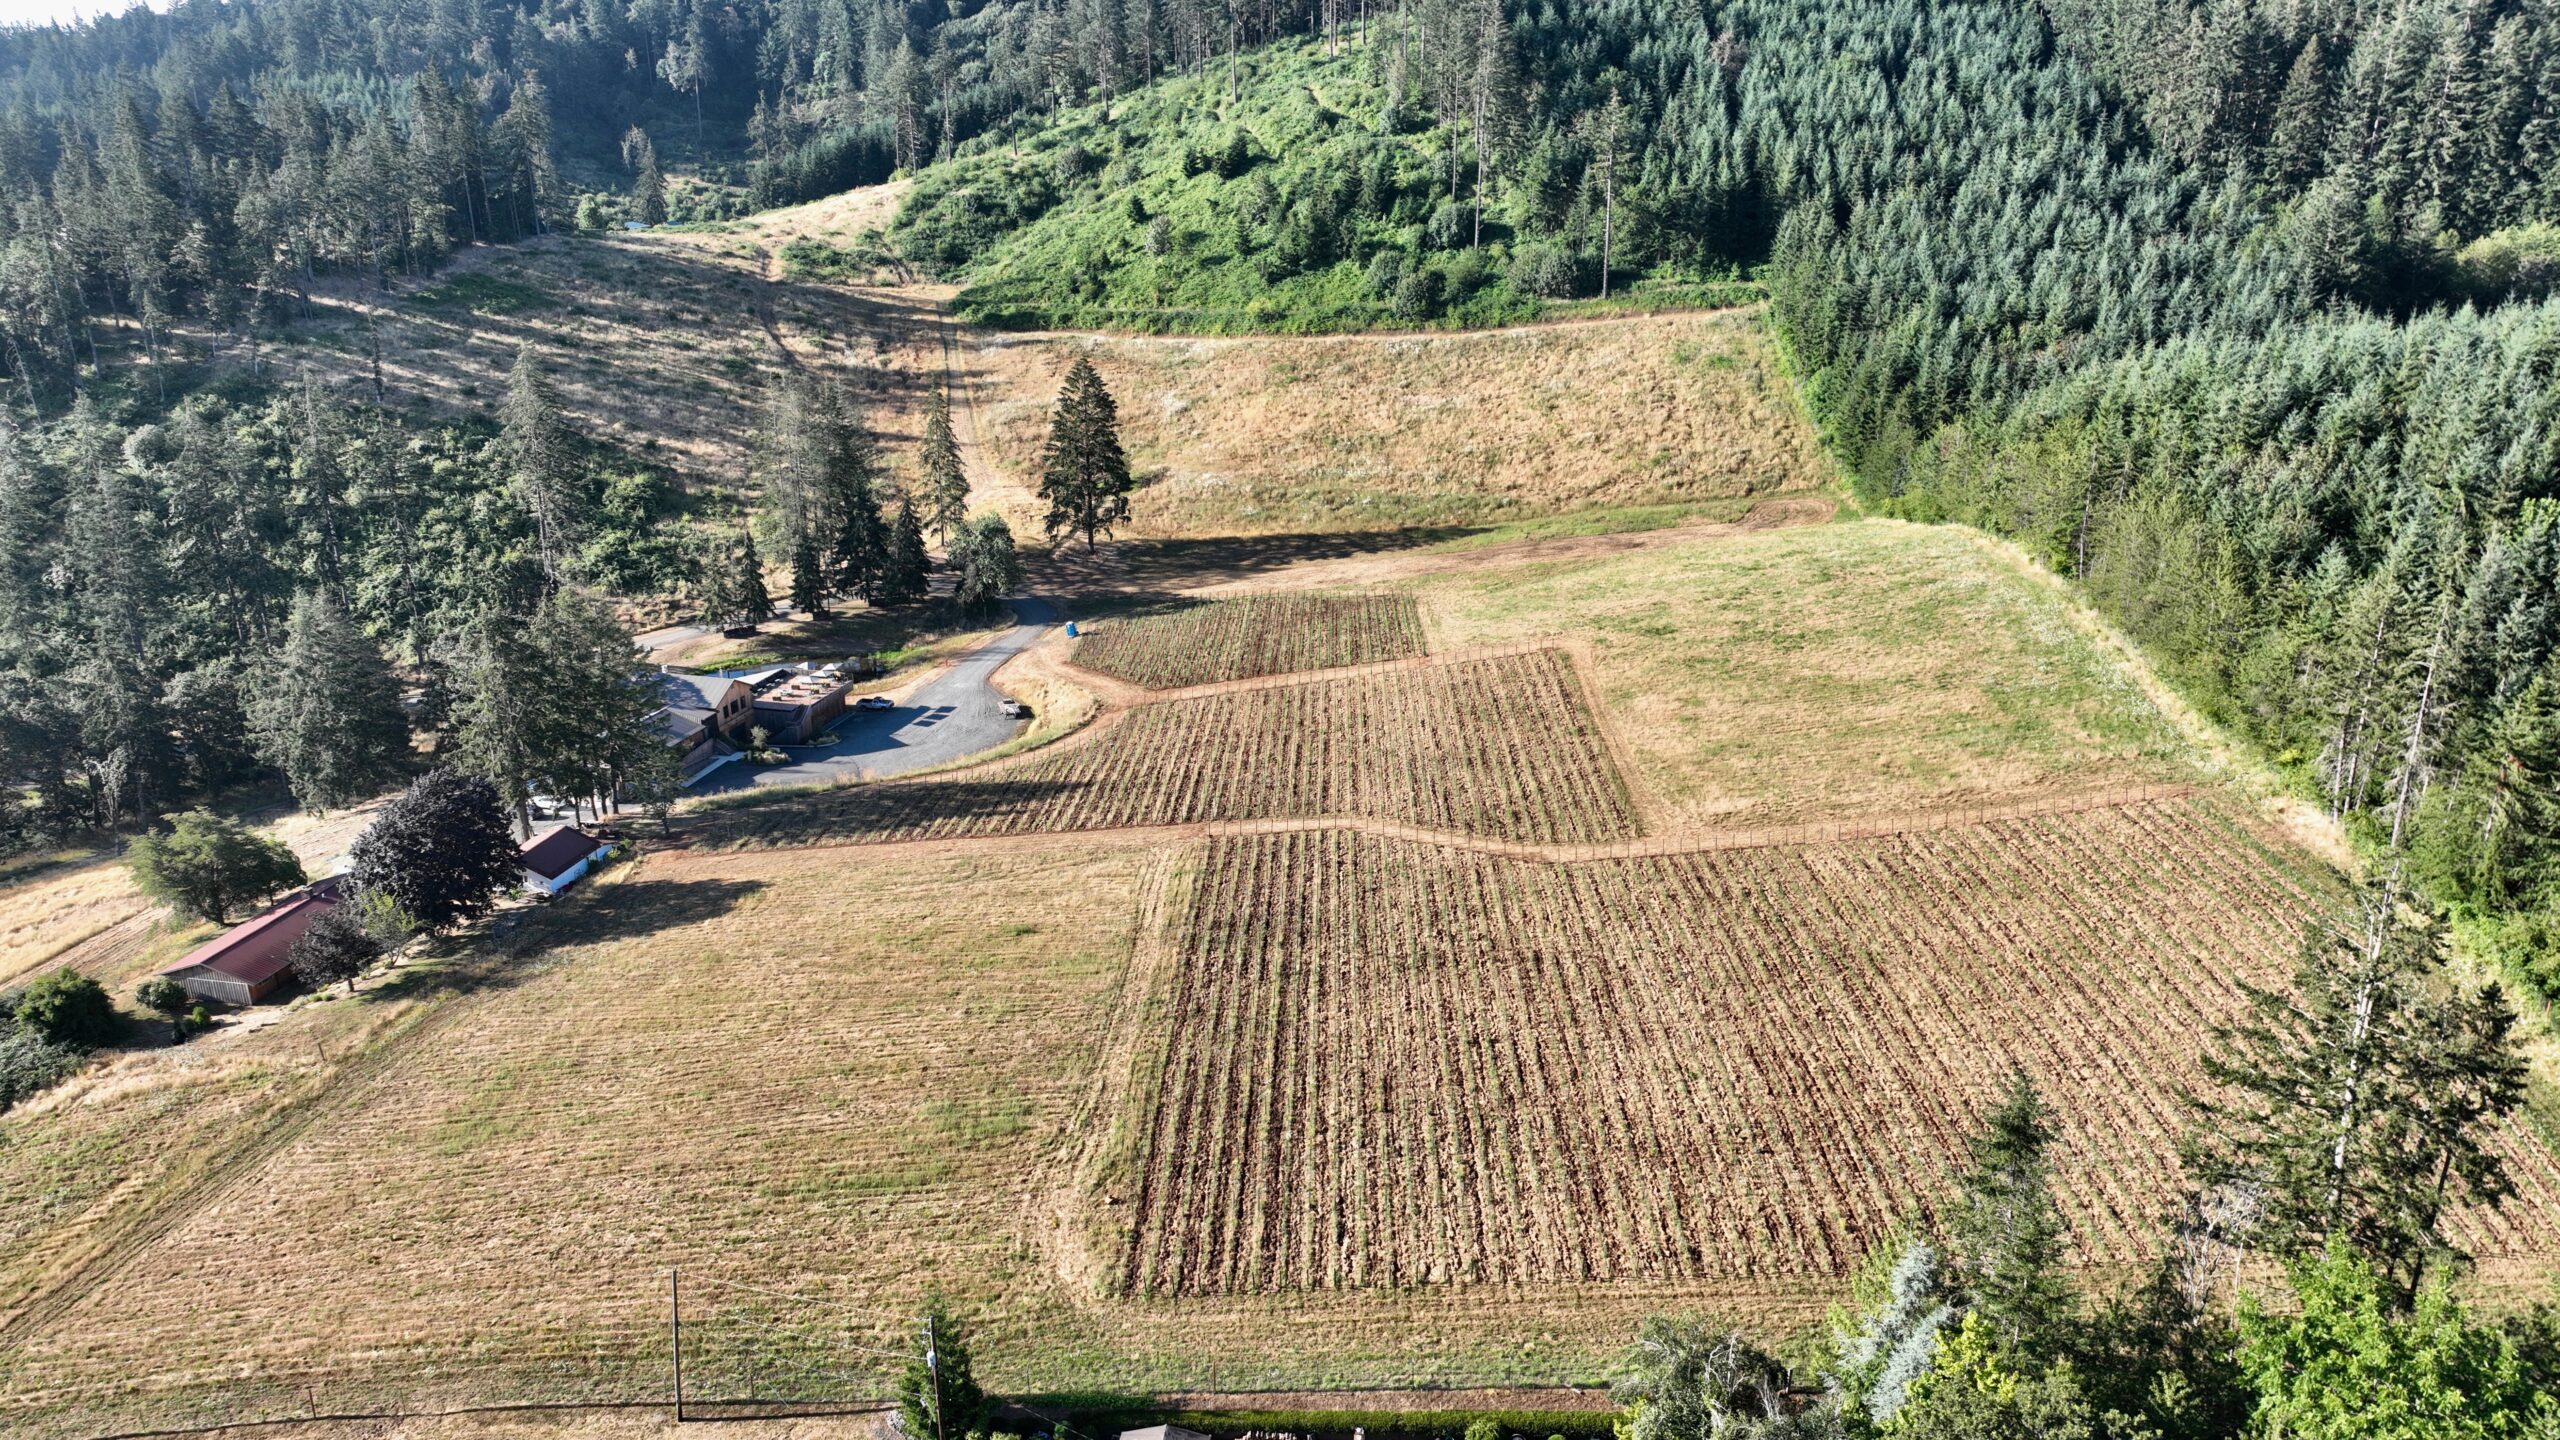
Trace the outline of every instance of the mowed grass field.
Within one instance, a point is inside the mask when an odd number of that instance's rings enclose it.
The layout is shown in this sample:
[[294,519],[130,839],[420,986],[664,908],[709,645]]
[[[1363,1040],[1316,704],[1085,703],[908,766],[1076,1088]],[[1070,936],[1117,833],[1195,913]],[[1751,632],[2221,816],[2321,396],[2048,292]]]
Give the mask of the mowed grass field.
[[1744,309],[1477,333],[1235,340],[1065,336],[973,337],[965,353],[978,382],[980,441],[1006,472],[1033,476],[1052,398],[1075,357],[1091,358],[1118,402],[1124,441],[1143,484],[1133,501],[1133,535],[1316,532],[1475,524],[1591,507],[1694,503],[1815,490],[1832,474],[1794,399],[1757,310]]
[[2084,612],[2059,589],[2029,582],[1993,547],[1955,528],[1862,521],[1724,535],[1604,557],[1443,572],[1412,582],[1436,645],[1453,648],[1567,635],[1587,644],[1600,708],[1622,740],[1638,784],[1660,804],[1665,829],[1715,831],[1838,821],[2207,778],[2213,766],[2117,655],[2095,642]]
[[[859,1305],[863,1344],[893,1343],[910,1310],[935,1286],[1001,1331],[1045,1292],[1022,1238],[1022,1188],[1084,1094],[1094,1058],[1086,1042],[1119,990],[1144,854],[1074,852],[853,860],[831,853],[650,860],[543,918],[573,942],[536,948],[459,997],[430,1042],[392,1044],[358,1075],[329,1084],[326,1119],[184,1214],[141,1260],[34,1335],[9,1335],[0,1376],[11,1403],[65,1416],[297,1413],[307,1386],[346,1402],[419,1403],[424,1397],[631,1398],[663,1387],[666,1267],[683,1263],[705,1278],[782,1286]],[[187,1123],[183,1109],[116,1107],[86,1152],[34,1148],[13,1116],[0,1192],[118,1176],[130,1161],[97,1145]],[[227,1082],[189,1094],[188,1108],[237,1088]]]

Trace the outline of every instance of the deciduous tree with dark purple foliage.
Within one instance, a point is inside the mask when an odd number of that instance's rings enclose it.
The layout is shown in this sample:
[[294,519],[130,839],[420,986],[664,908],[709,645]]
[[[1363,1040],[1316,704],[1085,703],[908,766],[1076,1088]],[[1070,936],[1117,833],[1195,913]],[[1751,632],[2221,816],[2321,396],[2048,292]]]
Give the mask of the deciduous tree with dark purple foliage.
[[518,850],[506,808],[495,785],[483,778],[441,768],[421,777],[389,805],[352,848],[353,880],[360,889],[389,897],[422,929],[434,934],[484,914],[519,880]]

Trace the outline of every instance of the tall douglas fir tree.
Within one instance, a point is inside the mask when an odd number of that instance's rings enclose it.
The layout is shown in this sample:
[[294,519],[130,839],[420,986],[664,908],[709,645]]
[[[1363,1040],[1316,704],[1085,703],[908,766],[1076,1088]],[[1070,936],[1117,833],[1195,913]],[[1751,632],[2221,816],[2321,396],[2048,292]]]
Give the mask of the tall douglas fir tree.
[[1118,433],[1116,403],[1088,358],[1079,357],[1066,374],[1042,458],[1039,494],[1049,507],[1044,526],[1053,544],[1062,536],[1082,535],[1090,552],[1098,536],[1127,519],[1133,482]]

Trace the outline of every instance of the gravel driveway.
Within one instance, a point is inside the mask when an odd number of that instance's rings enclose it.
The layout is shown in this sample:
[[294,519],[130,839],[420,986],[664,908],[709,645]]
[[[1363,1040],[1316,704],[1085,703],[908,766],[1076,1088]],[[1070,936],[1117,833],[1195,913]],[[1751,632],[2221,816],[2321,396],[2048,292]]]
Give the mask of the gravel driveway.
[[690,793],[712,794],[758,786],[805,784],[847,778],[880,778],[960,761],[1013,740],[1028,724],[1004,717],[997,706],[1001,697],[989,682],[996,669],[1034,643],[1057,621],[1054,607],[1035,597],[1009,599],[1018,623],[964,656],[896,708],[881,712],[847,712],[827,745],[783,747],[790,761],[766,767],[733,760],[706,776]]

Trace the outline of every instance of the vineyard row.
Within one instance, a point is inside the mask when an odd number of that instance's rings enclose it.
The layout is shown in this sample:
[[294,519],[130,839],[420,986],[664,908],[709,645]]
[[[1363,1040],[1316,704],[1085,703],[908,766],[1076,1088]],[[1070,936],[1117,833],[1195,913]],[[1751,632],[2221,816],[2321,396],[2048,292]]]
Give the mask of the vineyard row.
[[701,832],[705,844],[792,844],[937,839],[1287,818],[1363,816],[1506,841],[1583,844],[1635,838],[1640,829],[1625,785],[1566,654],[1542,650],[1439,665],[1142,705],[1127,712],[1109,733],[998,773],[864,787],[708,815]]
[[[2179,800],[1849,842],[1548,866],[1335,830],[1212,840],[1169,1000],[1171,1041],[1141,1129],[1144,1159],[1124,1280],[1133,1292],[1177,1295],[1438,1284],[1608,1281],[1786,1283],[1835,1279],[1946,1181],[1979,1117],[2015,1068],[2033,1074],[2057,1112],[2059,1190],[2080,1260],[2111,1264],[2143,1258],[2172,1182],[2182,1086],[2194,1082],[2202,1038],[2239,1009],[2239,982],[2276,983],[2287,973],[2305,929],[2336,897],[2205,803]],[[2517,1166],[2525,1193],[2498,1215],[2466,1218],[2466,1239],[2484,1255],[2560,1240],[2560,1177],[2538,1149]]]
[[1073,652],[1076,665],[1157,690],[1387,661],[1422,655],[1426,647],[1418,606],[1411,595],[1279,593],[1218,600],[1093,624]]

